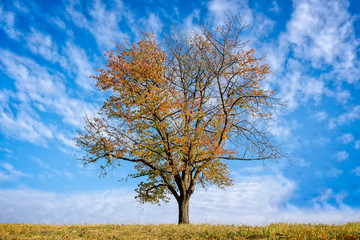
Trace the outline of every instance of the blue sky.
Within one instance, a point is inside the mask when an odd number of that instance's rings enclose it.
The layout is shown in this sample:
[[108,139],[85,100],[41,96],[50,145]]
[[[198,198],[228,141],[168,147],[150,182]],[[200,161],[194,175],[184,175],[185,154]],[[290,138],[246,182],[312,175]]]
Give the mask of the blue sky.
[[190,221],[196,223],[267,224],[272,222],[341,223],[360,219],[360,55],[360,2],[356,0],[291,0],[255,1],[250,0],[168,1],[117,0],[110,1],[90,0],[38,1],[2,0],[0,4],[0,204],[0,222],[65,224],[82,223],[177,223],[177,207],[174,201],[161,206],[141,205],[134,199],[135,180],[119,181],[134,171],[128,163],[105,178],[99,178],[96,166],[83,167],[76,157],[82,154],[72,140],[77,130],[82,128],[84,114],[94,115],[105,97],[95,89],[94,80],[88,77],[104,65],[102,52],[114,47],[110,39],[121,42],[138,40],[138,30],[153,31],[161,40],[162,34],[171,23],[190,31],[198,21],[222,24],[225,10],[231,14],[240,14],[249,26],[243,34],[244,40],[250,40],[248,47],[254,48],[259,55],[267,54],[266,61],[273,71],[264,84],[277,90],[277,96],[288,102],[288,108],[277,115],[272,124],[272,133],[289,157],[278,161],[230,163],[235,185],[225,191],[210,187],[207,191],[198,188],[190,202]]

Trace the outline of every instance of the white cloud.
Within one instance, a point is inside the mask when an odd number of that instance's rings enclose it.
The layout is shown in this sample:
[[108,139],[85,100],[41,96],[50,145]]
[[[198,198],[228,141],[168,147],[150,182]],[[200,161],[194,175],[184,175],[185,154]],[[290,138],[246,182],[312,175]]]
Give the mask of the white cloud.
[[354,148],[356,149],[360,149],[360,140],[357,140],[356,139]]
[[336,178],[342,175],[343,174],[343,170],[335,168],[333,168],[330,170],[325,172],[325,176],[332,178]]
[[294,157],[290,159],[289,160],[289,164],[301,167],[306,167],[310,165],[309,162],[308,162],[303,158],[298,157]]
[[213,0],[208,3],[208,9],[215,19],[215,25],[219,25],[222,24],[225,19],[225,13],[228,11],[233,11],[238,8],[236,1],[226,0]]
[[195,22],[199,21],[200,17],[200,11],[197,9],[196,9],[192,11],[192,13],[185,18],[183,23],[184,27],[188,33],[188,31],[190,31],[194,30],[196,27],[195,23],[194,25],[194,20]]
[[[76,126],[80,126],[83,122],[82,117],[85,112],[95,112],[94,107],[90,104],[77,99],[71,98],[66,92],[66,88],[62,81],[63,76],[57,73],[52,73],[47,69],[39,65],[32,60],[24,57],[21,57],[7,51],[0,51],[0,52],[3,57],[0,61],[2,63],[4,71],[10,77],[16,80],[15,85],[17,89],[17,93],[14,93],[19,100],[26,104],[31,104],[37,107],[41,111],[55,112],[62,117],[64,122]],[[85,60],[81,61],[82,54],[77,55],[78,53],[76,48],[68,48],[73,51],[76,56],[74,61],[78,66],[78,71],[82,74],[89,71],[89,65]],[[90,83],[86,82],[85,85]]]
[[33,53],[41,55],[44,58],[52,62],[58,62],[62,65],[64,65],[64,58],[58,54],[58,48],[55,42],[54,43],[51,37],[51,36],[44,34],[33,28],[31,30],[31,34],[29,34],[26,38],[28,47]]
[[97,113],[97,108],[92,104],[83,101],[78,99],[72,98],[68,96],[64,95],[64,96],[57,99],[53,102],[52,107],[57,110],[59,115],[62,116],[64,122],[73,126],[79,127],[83,126],[84,121],[83,120],[84,115],[86,114],[93,115],[96,111]]
[[82,126],[84,122],[82,118],[85,112],[91,113],[95,112],[95,107],[91,104],[71,97],[67,94],[65,86],[62,81],[62,75],[52,72],[46,68],[39,65],[32,60],[27,58],[18,56],[8,51],[0,50],[1,57],[0,64],[1,70],[11,78],[15,80],[16,92],[5,91],[0,100],[0,113],[1,131],[7,136],[37,144],[46,144],[46,140],[54,138],[56,128],[50,123],[42,121],[39,113],[44,112],[54,113],[61,117],[64,123],[74,126]]
[[90,30],[95,37],[99,45],[103,45],[107,47],[112,47],[110,40],[119,41],[123,41],[128,39],[127,34],[123,33],[119,27],[119,23],[122,19],[125,14],[125,8],[121,1],[117,1],[117,4],[113,6],[111,11],[106,10],[106,8],[100,0],[94,0],[92,10],[91,8],[89,12],[92,17],[92,21],[90,24]]
[[31,142],[31,143],[39,145],[45,144],[47,139],[53,138],[53,132],[51,126],[47,126],[41,122],[35,117],[31,116],[30,114],[23,110],[19,110],[16,115],[12,111],[10,107],[10,98],[14,98],[15,95],[12,92],[4,90],[6,91],[0,91],[0,129],[6,136]]
[[353,141],[354,140],[354,136],[350,133],[346,133],[348,134],[345,134],[338,138],[342,143],[347,144]]
[[28,7],[23,3],[18,0],[14,0],[16,1],[13,1],[13,4],[20,12],[24,13],[28,13],[29,11]]
[[150,13],[147,19],[144,20],[144,24],[148,32],[154,32],[154,34],[160,34],[162,30],[164,24],[162,22],[158,15],[153,13]]
[[339,103],[344,104],[348,103],[351,98],[352,98],[350,92],[339,87],[338,87],[334,89],[328,89],[330,88],[325,89],[325,95],[331,97],[335,98]]
[[66,25],[64,21],[60,18],[59,17],[55,17],[50,20],[59,28],[63,30],[65,30],[70,31],[66,29]]
[[312,143],[317,144],[315,145],[323,146],[327,145],[330,141],[330,139],[325,137],[320,136],[318,137],[313,139]]
[[23,101],[27,102],[31,100],[37,102],[41,104],[46,104],[50,100],[47,98],[55,98],[60,96],[65,90],[65,86],[61,81],[59,75],[51,74],[43,67],[39,65],[32,60],[27,58],[18,56],[8,51],[0,50],[0,53],[2,57],[0,60],[1,65],[0,66],[7,75],[15,80],[16,80],[15,85],[18,90],[18,97]]
[[1,170],[0,171],[0,182],[11,181],[16,181],[20,178],[25,177],[31,177],[31,175],[27,174],[24,173],[15,169],[10,163],[4,162],[0,162],[0,169],[3,169]]
[[8,12],[3,10],[3,6],[1,4],[0,6],[0,29],[3,29],[8,36],[10,38],[15,40],[19,40],[19,39],[22,35],[22,33],[16,30],[15,25],[15,14],[12,12]]
[[329,201],[334,200],[335,200],[336,203],[340,208],[345,210],[350,208],[343,203],[344,199],[346,198],[348,194],[346,192],[342,191],[338,193],[336,193],[330,188],[326,188],[328,189],[323,189],[319,196],[316,197],[312,199],[315,209],[335,209],[335,207],[334,206],[329,204]]
[[313,67],[320,68],[325,64],[329,64],[336,68],[335,71],[339,71],[339,66],[349,68],[353,70],[356,58],[354,51],[358,44],[354,39],[353,19],[347,11],[348,1],[328,0],[298,0],[294,2],[295,9],[292,14],[292,18],[288,24],[287,28],[290,43],[295,44],[294,48],[295,56],[311,61]]
[[349,155],[346,151],[338,151],[336,154],[332,155],[333,158],[340,162],[344,161],[348,159]]
[[77,75],[75,80],[78,86],[82,88],[87,90],[91,90],[94,88],[95,84],[94,79],[90,78],[90,75],[94,73],[93,68],[84,49],[81,48],[67,41],[66,46],[63,50],[67,57],[67,64],[65,67],[68,71],[73,73]]
[[63,144],[71,148],[75,149],[76,147],[76,145],[73,139],[73,136],[72,138],[68,137],[61,133],[57,135],[56,138],[60,140]]
[[279,6],[275,0],[272,2],[272,8],[269,10],[275,12],[275,13],[279,13],[280,11],[280,10]]
[[[159,207],[147,204],[142,206],[135,202],[133,190],[127,189],[119,189],[94,192],[67,194],[58,194],[27,190],[3,190],[0,195],[0,204],[5,207],[0,214],[0,222],[4,222],[3,216],[27,223],[61,223],[65,224],[76,223],[175,223],[177,219],[177,204],[173,201],[166,205]],[[248,222],[248,216],[255,214],[248,224],[260,224],[268,218],[282,209],[295,188],[295,184],[282,176],[272,176],[240,178],[235,186],[225,191],[212,187],[207,190],[198,190],[190,201],[190,211],[192,222],[222,223],[221,222],[239,223]],[[25,206],[22,201],[18,199],[27,199]]]
[[340,169],[334,168],[329,169],[331,170],[321,171],[316,172],[315,176],[319,178],[327,177],[328,178],[337,178],[342,175],[344,171]]
[[[308,102],[311,99],[315,100],[315,102],[319,102],[322,96],[325,89],[325,86],[323,82],[314,78],[304,75],[300,70],[294,70],[296,71],[287,73],[285,77],[286,81],[281,82],[281,88],[279,92],[280,96],[284,98],[288,105],[288,110],[295,110],[299,105],[299,104]],[[296,65],[301,64],[298,62],[293,60],[292,65]],[[299,68],[295,67],[290,67],[296,69],[301,69],[300,65]]]
[[0,151],[3,152],[7,153],[8,154],[12,154],[13,152],[14,151],[5,147],[4,148],[0,147]]
[[250,41],[246,47],[245,45],[245,49],[253,48],[259,50],[263,50],[263,52],[260,51],[256,53],[258,57],[268,53],[268,48],[264,48],[264,46],[268,40],[267,36],[271,33],[276,23],[271,19],[259,11],[255,11],[249,7],[249,0],[212,0],[207,3],[208,11],[208,17],[207,21],[212,22],[215,26],[222,25],[226,21],[227,15],[232,16],[238,15],[241,19],[242,23],[248,27],[243,31],[242,36],[243,42]]
[[174,223],[177,216],[177,210],[176,205],[165,206],[165,211],[159,211],[160,207],[146,205],[142,206],[134,200],[134,194],[129,189],[119,189],[117,190],[108,190],[95,192],[91,192],[67,194],[60,194],[30,190],[0,190],[0,203],[3,207],[0,211],[0,222],[18,222],[31,223],[68,224],[115,223],[146,223],[155,222],[165,223],[170,222]]
[[112,6],[111,10],[108,10],[103,2],[99,0],[93,0],[91,8],[87,9],[91,18],[87,19],[82,12],[79,11],[75,8],[80,7],[77,1],[71,0],[69,5],[66,6],[66,10],[70,15],[73,22],[79,27],[88,29],[94,37],[98,45],[102,49],[109,49],[113,47],[113,43],[109,40],[118,41],[123,41],[128,39],[128,35],[122,32],[119,25],[125,15],[126,18],[129,14],[125,8],[125,7],[121,1],[116,1]]
[[213,1],[209,1],[207,5],[210,19],[213,19],[213,23],[217,26],[223,24],[226,17],[226,14],[235,15],[241,12],[241,17],[246,23],[251,25],[254,18],[253,15],[252,10],[249,8],[247,0],[211,0]]
[[360,167],[357,167],[350,172],[354,173],[356,176],[360,176]]
[[293,132],[297,129],[301,127],[301,126],[296,120],[286,121],[288,120],[277,118],[279,119],[277,119],[271,123],[270,129],[270,133],[274,136],[279,140],[282,141],[287,140],[291,137]]
[[[233,224],[262,225],[275,222],[318,223],[339,224],[351,221],[356,221],[360,211],[356,209],[351,209],[342,203],[347,194],[343,192],[336,194],[331,190],[325,192],[313,200],[315,208],[299,209],[287,203],[289,199],[293,194],[297,185],[280,175],[275,176],[251,177],[238,179],[235,186],[224,191],[212,187],[207,190],[198,190],[190,201],[190,221],[194,223]],[[164,204],[160,207],[148,204],[141,205],[134,200],[134,194],[132,189],[124,188],[110,190],[65,194],[38,191],[29,189],[19,190],[0,190],[0,205],[4,207],[0,211],[0,222],[22,223],[63,224],[104,223],[122,224],[131,223],[135,224],[164,223],[177,223],[177,205],[173,200],[168,204]],[[334,198],[339,207],[331,207],[327,202]]]
[[226,221],[226,218],[232,211],[234,220],[236,215],[242,215],[261,214],[268,215],[276,212],[284,208],[286,204],[296,187],[295,183],[285,178],[281,175],[275,176],[263,176],[243,177],[237,178],[234,187],[230,188],[225,191],[212,187],[207,190],[200,190],[192,199],[193,208],[198,208],[206,206],[209,210],[208,214],[200,211],[194,214],[210,221]]
[[40,167],[44,169],[44,171],[40,172],[42,173],[38,175],[39,179],[46,180],[50,178],[52,178],[56,176],[61,178],[62,179],[72,179],[74,178],[73,174],[68,171],[64,170],[62,170],[60,171],[43,162],[41,159],[34,157],[33,159]]
[[321,112],[317,112],[313,117],[317,120],[316,121],[320,122],[326,120],[328,116],[326,112],[322,111]]
[[336,127],[354,122],[356,120],[360,119],[360,105],[358,105],[349,110],[345,113],[336,118],[334,118],[330,119],[329,124],[329,128],[332,129]]
[[47,126],[24,111],[20,111],[15,115],[6,112],[2,109],[0,109],[0,121],[1,125],[0,130],[7,136],[13,138],[31,142],[36,145],[44,145],[48,139],[52,139],[54,135],[53,134],[53,130],[51,126]]
[[[268,79],[269,82],[279,89],[279,95],[289,102],[289,110],[296,110],[300,105],[312,100],[318,103],[321,99],[323,95],[334,98],[342,104],[346,104],[351,99],[351,95],[349,91],[342,89],[341,82],[346,81],[350,83],[356,83],[360,78],[360,62],[356,55],[360,42],[355,35],[353,23],[355,19],[348,12],[348,1],[332,0],[294,0],[294,10],[291,15],[291,19],[287,23],[286,32],[280,34],[278,40],[268,43],[262,44],[264,51],[268,52],[267,60],[274,73]],[[310,77],[309,71],[316,70],[318,75]],[[331,82],[336,84],[327,87]],[[333,89],[334,85],[338,87]]]

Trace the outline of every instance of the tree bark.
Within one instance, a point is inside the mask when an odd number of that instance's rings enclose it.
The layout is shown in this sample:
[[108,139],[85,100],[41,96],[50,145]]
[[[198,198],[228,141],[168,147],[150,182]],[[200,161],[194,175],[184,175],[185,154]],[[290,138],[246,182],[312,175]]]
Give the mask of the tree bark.
[[189,201],[190,197],[188,196],[180,196],[179,200],[178,201],[178,207],[179,211],[178,224],[189,224]]

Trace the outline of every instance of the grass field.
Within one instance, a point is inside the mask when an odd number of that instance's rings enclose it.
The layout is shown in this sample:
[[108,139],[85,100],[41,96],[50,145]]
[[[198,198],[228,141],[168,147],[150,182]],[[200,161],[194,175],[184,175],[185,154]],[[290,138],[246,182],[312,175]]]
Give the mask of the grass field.
[[349,240],[354,239],[360,239],[360,222],[358,223],[350,223],[342,225],[319,225],[287,224],[273,224],[262,227],[239,226],[219,225],[123,225],[39,225],[17,224],[0,224],[0,239],[345,239]]

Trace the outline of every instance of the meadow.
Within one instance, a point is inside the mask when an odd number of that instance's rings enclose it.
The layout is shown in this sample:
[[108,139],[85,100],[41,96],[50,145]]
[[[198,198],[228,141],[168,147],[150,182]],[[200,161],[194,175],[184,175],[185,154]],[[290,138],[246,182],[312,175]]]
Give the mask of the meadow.
[[241,226],[229,225],[195,225],[191,224],[185,225],[91,225],[41,225],[19,224],[0,224],[0,239],[344,239],[349,240],[356,239],[360,239],[360,222],[350,223],[342,225],[326,225],[318,224],[314,225],[306,224],[272,224],[262,227],[239,225]]

